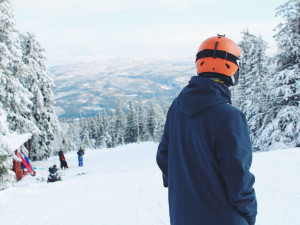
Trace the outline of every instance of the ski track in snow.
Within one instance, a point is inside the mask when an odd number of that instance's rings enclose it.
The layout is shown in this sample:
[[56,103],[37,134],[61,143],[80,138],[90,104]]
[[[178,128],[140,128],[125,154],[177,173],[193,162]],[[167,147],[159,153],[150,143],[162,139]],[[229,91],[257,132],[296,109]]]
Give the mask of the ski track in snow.
[[[149,142],[148,143],[132,144],[113,149],[87,150],[84,156],[84,167],[78,167],[76,151],[65,154],[70,169],[58,171],[62,176],[62,182],[47,183],[48,168],[54,164],[60,165],[58,156],[53,157],[46,161],[34,162],[33,165],[36,169],[37,175],[34,177],[27,175],[13,187],[0,192],[0,225],[46,225],[50,224],[67,225],[87,224],[92,225],[169,225],[169,219],[167,189],[163,187],[161,173],[156,165],[155,158],[157,144]],[[287,149],[269,152],[254,153],[252,171],[256,177],[255,187],[259,206],[256,225],[295,225],[300,224],[297,215],[300,210],[300,181],[299,177],[300,165],[300,149]]]

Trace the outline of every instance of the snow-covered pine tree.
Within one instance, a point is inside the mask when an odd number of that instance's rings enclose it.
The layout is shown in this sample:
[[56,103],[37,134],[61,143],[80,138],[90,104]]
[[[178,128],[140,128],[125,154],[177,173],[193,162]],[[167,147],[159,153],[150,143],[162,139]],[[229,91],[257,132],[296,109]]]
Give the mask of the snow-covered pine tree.
[[237,86],[233,88],[232,92],[234,97],[233,100],[233,104],[237,107],[242,110],[242,106],[246,101],[249,97],[249,94],[253,94],[250,87],[253,83],[255,79],[255,77],[250,76],[250,72],[251,73],[254,66],[253,60],[255,56],[256,47],[254,41],[256,37],[247,30],[246,30],[242,32],[242,40],[239,44],[240,50],[241,50],[240,69],[239,73],[240,73],[239,81]]
[[146,112],[143,105],[141,101],[139,101],[138,106],[138,141],[142,142],[150,140],[149,139],[149,134],[147,126],[147,122],[146,117],[147,119]]
[[[157,126],[154,137],[154,141],[158,142],[162,140],[161,139],[163,134],[165,121],[166,121],[166,117],[168,110],[166,110],[166,106],[167,105],[162,105],[157,108],[159,109],[158,113]],[[169,104],[168,102],[168,106],[167,108],[169,108]]]
[[103,132],[103,136],[104,134],[103,141],[103,145],[100,146],[107,147],[111,144],[112,138],[110,134],[109,133],[109,120],[107,116],[106,111],[104,108],[102,111],[102,116]]
[[99,113],[96,118],[96,142],[95,144],[96,148],[105,148],[106,146],[106,137],[104,129],[104,122],[103,115],[102,115]]
[[268,85],[267,84],[270,78],[270,68],[268,62],[270,61],[266,55],[267,44],[261,36],[255,38],[254,42],[256,47],[255,56],[253,60],[254,66],[250,74],[252,76],[255,78],[253,83],[251,87],[252,91],[251,95],[251,99],[246,102],[241,108],[245,110],[251,137],[253,149],[255,151],[260,150],[260,146],[256,144],[256,141],[261,134],[263,126],[263,122],[268,115],[271,113],[270,108],[270,101]]
[[57,140],[54,142],[61,144],[55,148],[53,152],[55,155],[61,149],[65,152],[69,152],[75,150],[75,142],[72,140],[74,140],[73,135],[69,132],[72,125],[72,124],[66,122],[66,121],[63,117],[60,121],[60,127]]
[[84,118],[80,115],[79,122],[79,134],[80,140],[79,147],[88,148],[92,147],[93,144],[92,143],[89,137],[88,120]]
[[15,27],[11,4],[9,0],[4,0],[0,2],[0,79],[0,100],[2,103],[3,107],[7,113],[7,118],[10,129],[21,133],[28,132],[34,133],[38,131],[38,129],[32,121],[32,117],[31,108],[33,104],[31,100],[32,94],[22,85],[21,80],[25,79],[26,75],[24,65],[22,59],[22,54],[19,35]]
[[157,109],[156,107],[157,105],[154,99],[152,99],[150,103],[150,107],[148,112],[147,121],[147,126],[149,134],[149,140],[153,141],[154,139],[154,134],[157,124]]
[[107,147],[110,148],[114,148],[112,147],[116,146],[115,141],[115,134],[114,136],[115,128],[115,111],[112,109],[110,109],[110,114],[107,121],[108,122],[107,125],[107,130],[110,138],[107,141]]
[[54,109],[54,96],[52,90],[54,84],[46,65],[46,59],[43,54],[44,50],[35,38],[33,34],[26,33],[21,35],[21,43],[23,54],[22,58],[25,65],[24,71],[27,75],[21,81],[24,87],[31,93],[32,93],[31,100],[33,104],[31,108],[34,123],[38,128],[38,132],[33,133],[33,157],[39,159],[50,157],[55,145],[57,149],[60,148],[59,144],[54,145],[56,139],[59,132],[59,125],[56,113]]
[[[268,60],[266,53],[267,43],[260,37],[250,34],[248,30],[242,32],[243,36],[242,41],[239,43],[241,51],[241,64],[240,71],[241,75],[239,84],[237,86],[237,91],[235,103],[237,103],[239,108],[244,112],[248,121],[251,139],[254,144],[261,132],[262,122],[264,118],[268,112],[269,106],[266,81],[268,80],[269,76]],[[254,150],[259,150],[259,146],[252,145]]]
[[123,145],[124,143],[124,135],[126,123],[126,118],[123,111],[121,107],[121,103],[120,98],[117,98],[116,103],[115,121],[114,132],[113,132],[115,144],[114,146]]
[[279,52],[277,57],[278,59],[278,70],[283,70],[288,68],[292,68],[296,65],[300,66],[300,50],[299,52],[300,46],[300,0],[288,0],[287,2],[279,6],[276,10],[276,16],[282,16],[285,20],[279,24],[275,29],[276,33],[275,38],[277,42]]
[[[79,118],[79,128],[78,135],[79,133],[80,142],[84,139],[84,135],[86,134],[87,124],[86,126],[86,121],[81,115],[80,113]],[[81,143],[79,143],[80,146]]]
[[87,129],[84,135],[83,139],[80,146],[81,147],[85,149],[88,148],[92,148],[93,146],[93,142],[90,140],[88,131]]
[[128,143],[134,143],[138,141],[138,130],[137,115],[135,110],[134,109],[132,102],[130,100],[129,105],[129,109],[127,110],[126,119],[127,122],[124,137],[126,145]]
[[271,99],[273,104],[271,108],[272,112],[271,116],[264,125],[264,129],[257,142],[265,150],[269,149],[269,150],[280,147],[293,147],[300,146],[300,109],[299,105],[300,101],[300,22],[300,4],[299,0],[290,0],[277,8],[277,15],[284,17],[284,22],[280,23],[276,28],[277,33],[275,37],[277,41],[279,49],[279,53],[277,57],[278,66],[269,83],[271,92],[270,93]]
[[[72,150],[78,150],[80,146],[81,141],[80,138],[79,131],[80,133],[80,126],[79,119],[77,118],[72,118],[70,122],[68,124],[68,130],[65,136],[72,141]],[[65,125],[62,125],[62,129],[64,126]]]
[[6,148],[1,143],[3,143],[2,140],[3,136],[8,135],[9,133],[8,125],[6,120],[7,116],[5,112],[2,108],[2,104],[0,103],[0,190],[4,189],[8,187],[15,182],[15,173],[11,170],[12,166],[12,158],[11,154],[13,154],[12,152],[8,152]]
[[0,190],[2,190],[8,187],[13,183],[15,182],[15,178],[13,172],[11,171],[12,165],[12,159],[10,155],[0,146]]
[[96,123],[97,117],[92,117],[86,120],[88,120],[88,126],[87,131],[88,129],[89,136],[91,147],[95,147],[95,145],[97,137],[97,127]]
[[160,107],[157,103],[155,99],[154,98],[150,100],[150,104],[147,121],[148,119],[148,121],[147,125],[149,133],[149,140],[154,141],[159,141],[161,138],[163,131],[163,123],[165,122],[165,118]]

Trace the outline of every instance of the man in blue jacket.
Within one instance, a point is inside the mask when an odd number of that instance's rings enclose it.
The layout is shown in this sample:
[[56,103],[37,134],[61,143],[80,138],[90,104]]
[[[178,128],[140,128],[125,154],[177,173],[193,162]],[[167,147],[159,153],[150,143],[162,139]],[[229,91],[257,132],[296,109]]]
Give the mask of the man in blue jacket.
[[254,225],[257,212],[257,205],[255,193],[253,186],[255,178],[249,171],[252,161],[252,150],[246,120],[243,113],[231,105],[231,95],[228,87],[236,84],[239,74],[239,63],[240,49],[231,39],[219,35],[204,41],[198,50],[196,64],[198,76],[192,77],[189,83],[174,101],[169,109],[162,139],[157,151],[157,162],[163,174],[163,185],[168,188],[170,220],[172,225]]

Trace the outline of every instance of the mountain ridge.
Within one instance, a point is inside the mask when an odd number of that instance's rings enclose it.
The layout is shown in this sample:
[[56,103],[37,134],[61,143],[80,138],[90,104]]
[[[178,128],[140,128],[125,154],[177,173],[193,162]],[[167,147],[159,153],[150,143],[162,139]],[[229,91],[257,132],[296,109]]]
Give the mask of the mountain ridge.
[[79,115],[84,117],[95,116],[104,108],[107,112],[115,107],[115,101],[118,96],[125,107],[130,99],[135,105],[139,101],[143,102],[155,97],[159,104],[172,101],[178,93],[188,82],[191,76],[195,74],[195,66],[193,61],[185,59],[181,60],[149,58],[146,59],[142,58],[122,58],[120,59],[110,59],[85,63],[72,64],[56,66],[50,68],[50,72],[54,80],[55,86],[53,90],[55,98],[57,111],[61,111],[59,117],[64,118],[79,117]]

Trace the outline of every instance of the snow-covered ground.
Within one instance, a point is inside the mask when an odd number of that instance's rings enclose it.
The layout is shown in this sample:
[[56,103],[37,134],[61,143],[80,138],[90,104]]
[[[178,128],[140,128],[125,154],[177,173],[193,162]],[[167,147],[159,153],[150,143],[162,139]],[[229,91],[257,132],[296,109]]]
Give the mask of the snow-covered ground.
[[[48,167],[54,164],[59,165],[58,157],[51,158],[47,161],[33,163],[37,173],[36,177],[26,176],[14,187],[0,192],[0,225],[45,225],[49,224],[66,225],[88,224],[93,225],[152,225],[169,224],[167,194],[167,190],[162,185],[161,174],[156,165],[155,158],[157,144],[150,142],[123,146],[114,149],[94,150],[86,151],[84,158],[84,168],[77,167],[77,156],[74,151],[65,155],[70,168],[60,172],[64,181],[53,183],[47,183]],[[257,225],[295,225],[300,224],[299,214],[300,210],[300,149],[286,149],[270,152],[254,153],[252,171],[256,177],[256,182],[255,186],[259,205],[257,221]]]

